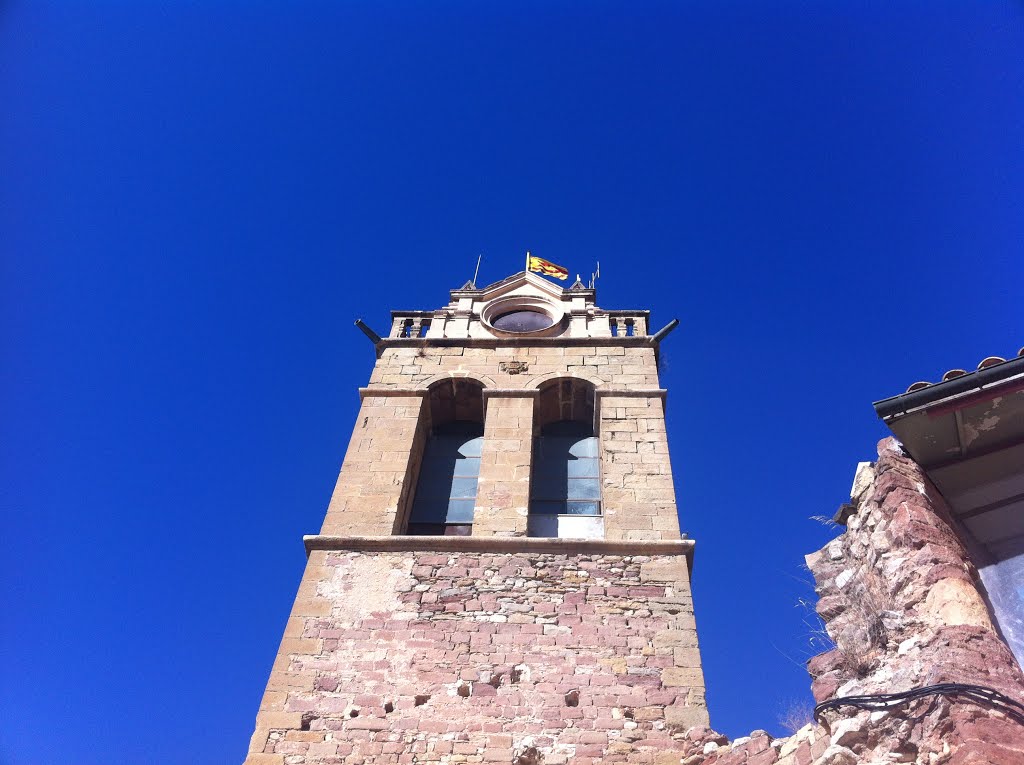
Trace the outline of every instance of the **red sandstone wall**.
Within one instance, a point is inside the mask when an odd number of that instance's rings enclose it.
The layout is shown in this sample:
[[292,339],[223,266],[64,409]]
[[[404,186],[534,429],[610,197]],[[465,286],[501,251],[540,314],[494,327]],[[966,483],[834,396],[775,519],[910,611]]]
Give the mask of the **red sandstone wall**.
[[[761,731],[732,742],[707,728],[688,581],[682,557],[640,556],[313,552],[259,716],[248,763],[510,762],[520,765],[613,762],[701,765],[850,765],[900,762],[933,765],[1014,765],[1024,762],[1024,726],[990,707],[967,700],[935,697],[873,713],[846,707],[782,740]],[[1024,675],[990,621],[974,570],[942,499],[917,466],[889,438],[879,444],[879,461],[860,470],[851,496],[856,508],[845,533],[807,560],[819,586],[819,612],[837,648],[810,661],[817,701],[843,696],[904,691],[946,681],[985,685],[1024,702]],[[565,705],[570,692],[579,691],[577,706]]]
[[[816,702],[853,695],[901,692],[941,683],[963,683],[990,687],[1024,703],[1024,674],[993,627],[981,593],[978,576],[961,542],[942,496],[892,438],[879,443],[877,462],[859,469],[851,497],[855,507],[844,534],[806,560],[818,584],[818,612],[837,648],[810,660]],[[808,725],[791,738],[774,740],[762,730],[734,743],[703,727],[688,731],[682,762],[686,765],[856,765],[860,763],[917,763],[923,765],[1016,765],[1024,763],[1024,726],[991,707],[962,698],[931,696],[909,704],[872,712],[847,707],[826,713],[823,725]]]
[[322,763],[491,762],[518,763],[679,762],[672,731],[708,722],[685,556],[662,556],[315,551],[296,605],[300,617],[293,615],[283,649],[287,654],[272,674],[247,763]]

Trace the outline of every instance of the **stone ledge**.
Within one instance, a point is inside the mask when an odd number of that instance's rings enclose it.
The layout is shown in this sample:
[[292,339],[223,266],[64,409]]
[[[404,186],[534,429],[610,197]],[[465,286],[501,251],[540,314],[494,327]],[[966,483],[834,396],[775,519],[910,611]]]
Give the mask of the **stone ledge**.
[[[377,346],[378,351],[391,347],[428,348],[433,347],[527,347],[598,346],[603,347],[619,345],[629,347],[649,347],[653,345],[653,335],[640,335],[638,336],[569,337],[564,336],[523,338],[471,337],[455,338],[406,338],[384,337]],[[639,312],[626,312],[631,315],[639,315]]]
[[372,387],[360,387],[358,391],[361,400],[367,396],[388,397],[426,397],[429,393],[428,388],[394,388]]
[[314,550],[475,552],[514,553],[528,552],[558,554],[589,553],[635,555],[684,555],[691,567],[695,541],[690,539],[651,541],[558,539],[554,538],[516,537],[394,536],[370,536],[364,537],[313,535],[304,535],[303,540],[307,555]]
[[[362,387],[358,389],[361,400],[367,396],[394,397],[423,397],[429,394],[429,387],[380,387],[380,383],[366,387]],[[622,397],[655,397],[663,399],[667,397],[667,390],[662,388],[621,388],[596,386],[593,391],[597,397],[613,396]],[[482,387],[483,397],[532,397],[540,394],[540,388],[492,388]],[[585,379],[569,374],[567,374],[554,379]],[[473,378],[454,376],[455,380],[465,379],[476,382]]]
[[626,397],[650,397],[667,398],[667,389],[659,388],[615,388],[611,387],[607,388],[598,386],[595,390],[595,395],[599,397],[609,396]]

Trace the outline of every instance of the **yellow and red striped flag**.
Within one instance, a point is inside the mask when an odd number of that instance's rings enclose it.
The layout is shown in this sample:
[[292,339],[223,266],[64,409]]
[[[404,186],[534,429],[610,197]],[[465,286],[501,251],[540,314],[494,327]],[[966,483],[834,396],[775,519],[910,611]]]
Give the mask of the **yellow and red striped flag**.
[[541,258],[533,256],[528,254],[528,271],[539,273],[561,280],[566,280],[568,277],[568,269]]

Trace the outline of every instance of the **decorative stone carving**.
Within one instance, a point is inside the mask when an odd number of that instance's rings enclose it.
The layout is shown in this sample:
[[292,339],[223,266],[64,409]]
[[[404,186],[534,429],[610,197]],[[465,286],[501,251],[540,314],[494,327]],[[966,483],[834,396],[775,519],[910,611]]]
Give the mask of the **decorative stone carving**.
[[517,375],[527,372],[529,368],[528,362],[518,361],[503,361],[499,363],[500,371],[505,372],[511,375]]

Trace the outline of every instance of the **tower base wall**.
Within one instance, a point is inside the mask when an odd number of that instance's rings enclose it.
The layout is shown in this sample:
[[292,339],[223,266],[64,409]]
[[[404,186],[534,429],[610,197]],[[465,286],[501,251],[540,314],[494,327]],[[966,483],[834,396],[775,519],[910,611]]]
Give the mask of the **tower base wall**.
[[592,542],[587,552],[313,549],[262,706],[246,763],[376,763],[475,762],[538,763],[657,762],[679,746],[670,732],[708,722],[686,554],[632,554],[643,546],[633,542],[631,554],[608,553]]

